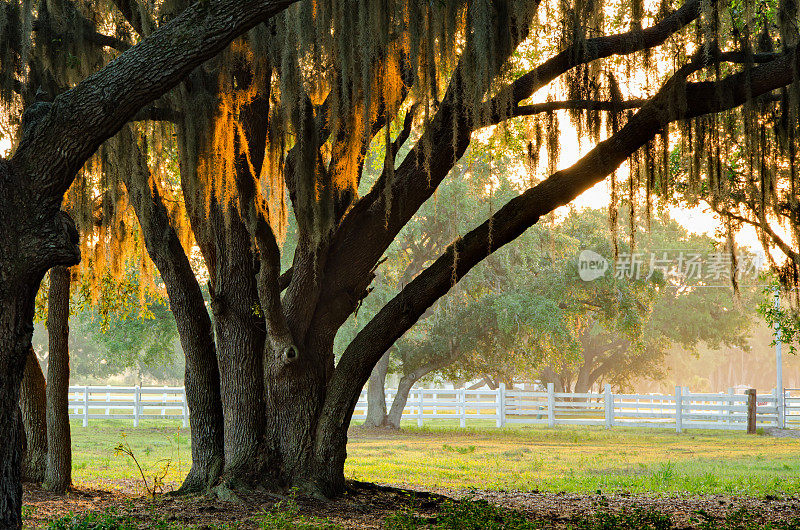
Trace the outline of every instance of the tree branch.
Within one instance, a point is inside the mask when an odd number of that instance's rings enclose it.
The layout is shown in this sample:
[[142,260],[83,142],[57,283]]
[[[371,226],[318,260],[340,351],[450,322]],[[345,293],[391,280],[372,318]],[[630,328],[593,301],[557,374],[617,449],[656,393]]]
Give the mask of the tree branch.
[[[126,20],[140,36],[145,37],[146,33],[141,16],[141,11],[136,4],[136,0],[111,0]],[[154,28],[154,24],[151,20],[148,26]]]
[[63,195],[74,179],[75,174],[101,143],[114,134],[142,107],[168,91],[197,66],[225,48],[234,38],[286,8],[293,0],[210,0],[206,2],[197,2],[137,45],[129,49],[97,73],[87,78],[74,88],[58,96],[47,114],[30,134],[26,134],[12,159],[15,169],[31,176],[30,192],[39,202],[49,206],[60,205]]
[[755,221],[741,215],[736,214],[726,209],[719,208],[709,202],[708,204],[714,212],[721,216],[745,223],[763,231],[784,254],[795,263],[800,264],[800,252],[794,251],[789,244],[784,241],[770,226],[759,217],[759,220]]
[[[371,191],[355,204],[342,221],[335,234],[325,272],[326,277],[347,277],[350,281],[329,284],[322,295],[326,301],[345,292],[361,291],[366,273],[385,251],[405,224],[432,194],[467,148],[472,130],[472,113],[459,108],[458,100],[463,64],[459,63],[437,114],[431,124],[397,170],[390,182],[385,170]],[[700,15],[701,0],[688,0],[683,6],[650,28],[587,40],[584,47],[572,46],[510,84],[495,98],[486,104],[481,114],[488,117],[502,114],[500,105],[511,100],[514,106],[557,77],[578,65],[618,54],[626,54],[656,46]],[[341,320],[347,316],[343,313],[335,317]],[[387,186],[391,186],[391,194],[384,191]],[[432,152],[428,153],[426,146],[433,146]],[[391,197],[391,203],[385,204],[387,197]]]
[[[372,367],[388,348],[419,319],[422,314],[474,266],[497,249],[512,241],[549,212],[568,203],[615,170],[632,154],[671,122],[734,108],[749,100],[791,83],[796,79],[799,66],[797,53],[794,49],[782,57],[757,68],[729,76],[718,82],[686,83],[686,76],[699,66],[697,60],[683,67],[626,124],[620,131],[601,143],[571,167],[557,172],[541,183],[510,201],[490,219],[450,245],[445,253],[413,280],[380,311],[356,336],[346,349],[336,369],[329,388],[361,387],[365,384]],[[335,404],[333,414],[352,415],[348,398]]]
[[618,101],[577,100],[557,101],[548,102],[526,105],[521,105],[514,107],[511,111],[511,116],[507,116],[506,118],[532,115],[560,110],[585,110],[618,112],[624,110],[640,108],[648,101],[644,99],[633,99],[626,101]]
[[[82,37],[88,42],[103,47],[109,47],[120,51],[124,51],[130,48],[131,44],[115,37],[103,34],[97,31],[89,20],[82,17],[78,22],[84,24],[86,27]],[[32,25],[33,32],[42,32],[46,33],[48,38],[66,40],[72,37],[68,36],[70,35],[53,32],[52,28],[48,27],[39,20],[35,20]]]
[[[314,318],[324,319],[314,322],[322,327],[338,328],[355,307],[345,300],[357,300],[372,280],[369,272],[411,217],[432,194],[467,148],[471,133],[470,122],[473,114],[463,101],[467,71],[475,66],[471,61],[474,56],[484,52],[472,50],[477,45],[471,37],[467,42],[436,114],[418,142],[395,171],[384,170],[368,194],[356,202],[340,222],[332,239],[323,277],[343,279],[326,283],[320,296],[319,309]],[[514,30],[506,28],[510,36],[506,47],[492,57],[498,71],[530,30],[529,21],[515,18],[513,22]],[[490,88],[488,84],[480,89],[487,92]],[[330,305],[336,305],[336,310],[330,311]]]
[[615,55],[624,55],[652,48],[661,44],[669,37],[700,16],[702,0],[688,0],[684,5],[647,29],[636,29],[623,33],[589,39],[569,47],[522,76],[506,87],[486,104],[484,111],[489,115],[501,113],[504,101],[510,101],[515,105],[526,99],[561,75],[577,66]]

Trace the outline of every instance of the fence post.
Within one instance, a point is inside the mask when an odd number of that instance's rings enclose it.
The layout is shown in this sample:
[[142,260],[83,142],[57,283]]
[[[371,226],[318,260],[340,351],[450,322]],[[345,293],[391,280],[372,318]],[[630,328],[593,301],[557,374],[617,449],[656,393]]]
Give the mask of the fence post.
[[728,415],[727,423],[732,426],[733,422],[733,411],[735,395],[735,389],[732,387],[728,387],[728,402],[727,400],[728,407],[727,415]]
[[85,385],[84,390],[84,395],[83,418],[83,427],[88,427],[89,411],[89,387]]
[[466,405],[466,389],[462,387],[459,391],[458,397],[460,406],[459,407],[459,424],[461,428],[465,428],[466,412],[465,413]]
[[785,428],[785,424],[783,416],[785,411],[783,405],[784,399],[782,395],[783,389],[774,388],[773,393],[775,398],[776,412],[776,417],[777,427],[781,429]]
[[188,401],[186,395],[186,391],[185,386],[181,394],[182,408],[183,415],[182,420],[182,427],[187,429],[188,425],[189,412],[188,409]]
[[611,385],[607,383],[604,388],[605,419],[605,424],[606,428],[610,428],[614,426],[614,400],[613,395],[611,389]]
[[547,383],[547,399],[548,421],[548,427],[555,427],[555,406],[554,383]]
[[505,389],[506,391],[505,383],[500,383],[499,387],[497,391],[497,412],[496,427],[505,427],[505,410],[506,402]]
[[167,386],[165,384],[163,388],[162,402],[161,415],[164,416],[165,414],[166,408],[166,404],[168,400],[167,390]]
[[757,410],[757,397],[755,389],[746,389],[747,399],[747,434],[756,434]]
[[[110,391],[111,387],[110,385],[106,385],[107,392],[106,395],[106,400],[107,404],[112,402],[111,401],[111,396]],[[105,415],[108,416],[110,415],[110,408],[107,406],[105,410]]]
[[134,388],[134,427],[139,427],[140,403],[140,388],[137,384]]
[[682,407],[683,403],[682,392],[682,388],[679,386],[675,386],[675,413],[676,429],[676,433],[682,433]]
[[424,395],[424,389],[419,387],[418,392],[418,414],[417,421],[418,427],[423,427],[423,417]]

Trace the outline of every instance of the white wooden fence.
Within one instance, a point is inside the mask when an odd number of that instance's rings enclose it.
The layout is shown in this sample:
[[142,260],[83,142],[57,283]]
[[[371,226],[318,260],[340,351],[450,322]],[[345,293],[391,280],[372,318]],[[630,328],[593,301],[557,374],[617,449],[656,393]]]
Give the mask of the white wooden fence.
[[[662,428],[674,429],[678,432],[688,428],[745,430],[747,425],[747,395],[732,392],[716,394],[691,393],[685,388],[677,387],[674,394],[664,395],[642,394],[614,394],[607,385],[604,393],[556,393],[551,383],[546,393],[504,388],[503,384],[496,390],[436,389],[412,389],[404,411],[404,419],[416,419],[418,426],[431,419],[446,419],[458,421],[461,427],[474,420],[493,420],[498,428],[512,424],[571,425],[593,425]],[[81,419],[85,427],[90,419],[131,419],[135,428],[142,419],[180,419],[187,427],[188,413],[184,387],[142,387],[72,386],[70,390],[70,418]],[[779,419],[776,393],[758,395],[757,420],[758,426],[778,426]],[[800,391],[789,390],[784,394],[786,426],[800,428]],[[354,411],[353,420],[358,422],[365,419],[367,404],[364,390]],[[386,390],[387,406],[391,406],[396,390]]]
[[[570,425],[590,425],[661,428],[675,429],[678,433],[687,428],[741,430],[747,429],[747,396],[730,391],[726,393],[692,393],[678,386],[672,395],[635,394],[613,394],[608,384],[603,393],[557,393],[549,383],[547,393],[505,388],[503,384],[496,390],[434,389],[412,389],[404,411],[404,418],[416,419],[418,426],[423,426],[425,421],[433,419],[457,420],[462,428],[471,420],[494,420],[497,427],[513,424]],[[757,402],[757,425],[761,427],[777,426],[779,422],[775,391],[769,395],[759,395]],[[366,392],[362,392],[354,413],[354,420],[365,419],[367,406]],[[800,395],[792,401],[794,409],[791,413],[787,410],[787,423],[791,417],[800,428]],[[390,405],[396,391],[387,390],[387,407]]]
[[788,428],[800,429],[800,389],[786,389],[784,396],[784,404],[785,426]]
[[189,412],[184,387],[147,387],[71,386],[69,390],[69,400],[70,418],[82,419],[84,428],[90,419],[133,419],[133,427],[138,427],[141,419],[181,419],[184,427],[188,425]]

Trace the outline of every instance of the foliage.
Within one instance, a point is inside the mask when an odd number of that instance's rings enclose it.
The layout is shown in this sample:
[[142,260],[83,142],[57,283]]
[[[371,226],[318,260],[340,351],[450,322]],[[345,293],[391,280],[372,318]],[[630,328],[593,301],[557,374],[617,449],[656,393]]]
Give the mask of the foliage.
[[420,528],[458,529],[471,530],[497,530],[501,529],[516,530],[524,530],[542,528],[542,524],[529,521],[520,513],[500,508],[483,500],[474,501],[469,499],[457,501],[448,500],[443,502],[440,507],[440,511],[432,521],[415,516],[413,511],[398,512],[388,517],[384,522],[386,528],[392,530],[402,530]]
[[775,282],[764,289],[765,299],[758,305],[758,311],[762,315],[769,326],[777,330],[782,343],[788,347],[789,353],[796,354],[797,350],[796,346],[800,340],[800,313],[797,308],[788,307],[779,304],[777,308],[770,296],[781,292],[781,286],[779,282]]
[[132,517],[125,515],[120,515],[113,508],[101,513],[88,513],[70,514],[60,518],[50,523],[48,527],[51,530],[134,530],[138,529],[138,525]]
[[[600,378],[619,387],[629,387],[637,377],[661,378],[660,364],[670,344],[678,344],[689,351],[702,342],[713,348],[743,344],[751,320],[746,311],[747,301],[737,301],[724,282],[685,284],[679,278],[664,277],[660,270],[649,275],[644,263],[641,277],[618,277],[613,269],[615,245],[619,253],[632,252],[626,241],[614,241],[603,211],[584,210],[530,229],[513,247],[500,250],[475,269],[412,330],[395,346],[406,373],[438,356],[449,367],[443,370],[446,377],[469,380],[475,377],[509,381],[520,376],[537,379],[545,367],[559,376],[564,387],[572,389],[580,377],[585,389]],[[652,219],[649,232],[637,230],[638,251],[647,256],[662,249],[690,253],[716,253],[715,242],[710,238],[688,234],[677,222],[664,215]],[[588,248],[608,258],[613,271],[591,282],[580,280],[577,267],[579,254]]]
[[722,517],[715,516],[705,511],[700,510],[696,512],[696,517],[692,517],[692,521],[699,530],[714,530],[718,529],[729,530],[795,530],[800,529],[800,518],[796,517],[786,521],[772,522],[764,522],[762,513],[755,513],[751,510],[746,508],[741,508],[728,513]]
[[[449,500],[442,503],[440,512],[433,518],[418,517],[410,510],[395,512],[384,521],[385,527],[394,530],[403,530],[420,528],[443,529],[477,529],[531,530],[552,527],[552,522],[499,507],[482,500],[463,499],[456,501]],[[683,527],[674,523],[671,516],[654,509],[635,505],[619,512],[607,511],[600,505],[595,513],[570,516],[565,523],[565,528],[573,530],[669,530]],[[795,530],[800,529],[800,519],[796,518],[786,521],[765,522],[763,515],[746,508],[741,508],[719,517],[699,509],[690,520],[694,528],[701,530]]]
[[140,297],[140,274],[131,272],[120,282],[115,282],[107,275],[102,282],[109,287],[103,289],[97,303],[93,303],[86,287],[82,285],[78,296],[77,325],[70,339],[72,343],[74,373],[78,375],[91,375],[96,378],[102,379],[131,370],[136,374],[137,383],[141,385],[144,375],[157,380],[169,379],[176,380],[183,376],[182,358],[176,346],[178,336],[174,318],[164,299],[147,293],[142,301]]

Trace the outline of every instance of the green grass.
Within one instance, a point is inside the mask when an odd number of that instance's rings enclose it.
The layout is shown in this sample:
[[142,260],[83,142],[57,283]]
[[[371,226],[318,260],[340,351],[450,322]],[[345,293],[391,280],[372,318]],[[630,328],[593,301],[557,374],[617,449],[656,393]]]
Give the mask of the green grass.
[[[667,492],[701,494],[800,494],[800,440],[717,431],[692,431],[679,435],[666,430],[570,427],[453,428],[444,424],[418,429],[410,424],[399,434],[354,433],[348,446],[347,476],[360,480],[429,488],[561,491],[587,493],[624,491],[634,493]],[[114,447],[120,442],[123,431],[134,453],[150,475],[161,470],[169,460],[170,465],[165,482],[177,485],[189,468],[190,454],[187,431],[180,429],[180,422],[155,421],[145,422],[135,430],[125,421],[93,421],[87,429],[73,423],[73,479],[77,485],[131,490],[142,482],[131,458],[114,455]]]

